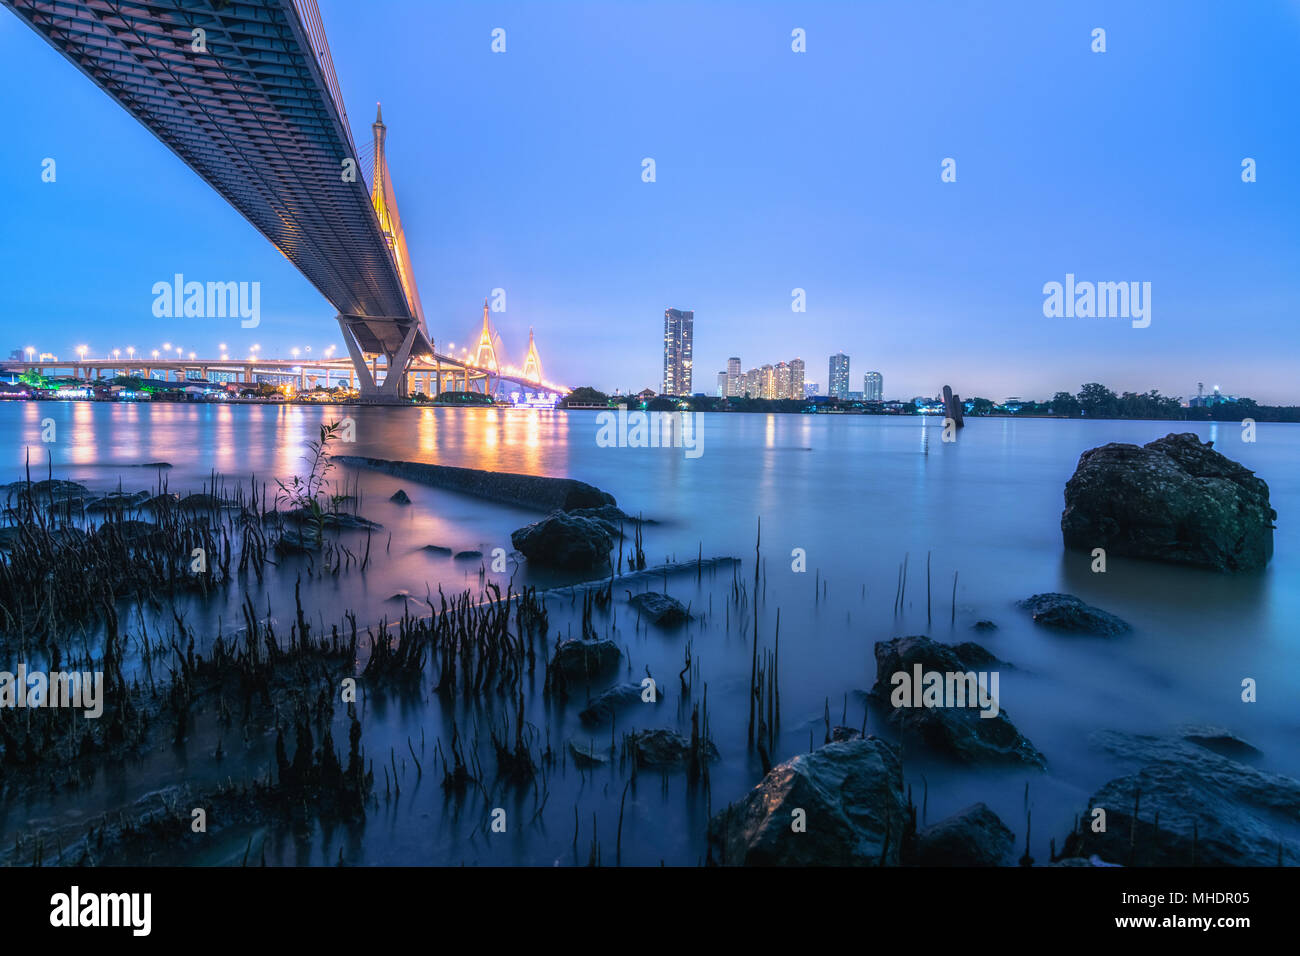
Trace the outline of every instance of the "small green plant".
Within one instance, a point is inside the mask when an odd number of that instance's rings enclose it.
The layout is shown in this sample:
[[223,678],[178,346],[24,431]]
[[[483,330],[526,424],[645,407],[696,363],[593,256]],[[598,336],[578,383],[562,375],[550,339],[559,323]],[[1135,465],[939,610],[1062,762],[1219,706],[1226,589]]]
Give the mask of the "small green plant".
[[308,443],[308,454],[303,458],[310,466],[306,476],[293,475],[287,482],[276,479],[281,491],[296,512],[302,516],[304,523],[311,531],[317,544],[322,542],[326,510],[321,502],[337,507],[337,496],[330,496],[325,490],[328,472],[334,466],[328,454],[329,444],[337,439],[337,432],[343,422],[334,422],[327,424],[321,424],[319,438]]

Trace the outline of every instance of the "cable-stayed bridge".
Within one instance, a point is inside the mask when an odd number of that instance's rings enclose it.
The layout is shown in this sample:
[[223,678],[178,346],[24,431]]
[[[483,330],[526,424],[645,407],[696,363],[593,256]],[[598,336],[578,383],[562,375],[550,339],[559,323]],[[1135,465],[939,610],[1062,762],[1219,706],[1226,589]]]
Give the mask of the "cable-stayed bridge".
[[437,352],[422,307],[385,154],[386,127],[377,109],[371,184],[365,183],[316,0],[0,0],[184,161],[289,259],[337,311],[337,319],[363,398],[388,401],[405,397],[410,372],[456,376],[465,387],[491,391],[503,380],[536,387],[542,378],[532,335],[524,371],[514,372],[480,349],[471,360]]

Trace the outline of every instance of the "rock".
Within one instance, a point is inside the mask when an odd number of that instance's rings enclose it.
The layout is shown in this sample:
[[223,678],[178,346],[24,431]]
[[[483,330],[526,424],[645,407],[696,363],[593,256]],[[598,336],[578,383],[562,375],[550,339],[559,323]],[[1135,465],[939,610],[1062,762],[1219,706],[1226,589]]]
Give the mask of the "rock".
[[977,631],[986,632],[997,630],[997,626],[996,623],[990,620],[978,620],[973,626]]
[[289,528],[277,540],[275,546],[277,552],[282,555],[306,554],[320,549],[320,544],[313,533],[303,528]]
[[[666,728],[635,732],[629,735],[627,744],[637,762],[638,767],[660,770],[669,769],[686,769],[690,763],[692,755],[690,740]],[[707,763],[719,760],[719,753],[712,741],[705,740],[700,743],[700,758]]]
[[[934,671],[944,674],[966,674],[981,677],[1000,662],[979,645],[969,643],[953,646],[942,644],[923,636],[908,636],[874,644],[878,675],[870,695],[877,704],[889,710],[889,721],[906,741],[916,739],[933,751],[961,763],[976,764],[1018,764],[1042,768],[1046,759],[1016,728],[1000,705],[996,716],[983,717],[978,700],[967,699],[964,706],[894,706],[891,698],[895,692],[894,673],[906,673],[914,682],[917,665],[923,673]],[[995,688],[986,684],[986,690],[996,698]]]
[[390,602],[395,602],[399,601],[403,602],[407,602],[411,600],[410,592],[405,589],[399,589],[386,600]]
[[512,543],[530,562],[573,570],[585,570],[606,562],[613,545],[612,539],[598,522],[557,511],[543,519],[513,532],[511,536]]
[[1216,451],[1192,433],[1172,434],[1142,446],[1114,442],[1084,452],[1065,488],[1065,508],[1060,522],[1066,547],[1085,550],[1104,548],[1107,553],[1211,568],[1222,571],[1261,570],[1272,556],[1275,512],[1270,506],[1268,485],[1249,470]]
[[392,502],[399,504],[410,504],[411,500],[407,494],[403,489],[400,489],[392,495],[389,500]]
[[851,740],[862,739],[863,736],[859,729],[839,725],[831,729],[831,743],[845,742]]
[[660,592],[649,591],[631,596],[629,604],[652,623],[664,627],[676,627],[691,621],[692,617],[687,608],[674,598]]
[[466,550],[455,553],[453,560],[477,560],[483,558],[483,553],[479,550]]
[[653,520],[635,517],[628,515],[615,505],[607,504],[600,507],[576,508],[565,509],[569,514],[593,520],[600,524],[612,538],[617,538],[626,534],[622,529],[627,526],[639,524],[657,524]]
[[571,740],[567,744],[574,759],[575,765],[585,767],[607,766],[610,762],[610,755],[607,749],[603,752],[598,750],[592,741],[583,743]]
[[[322,527],[333,530],[351,530],[380,529],[382,525],[355,514],[343,512],[326,511],[319,516]],[[289,509],[280,513],[285,522],[310,528],[317,519],[307,507]]]
[[343,512],[327,512],[322,515],[323,527],[331,529],[357,529],[361,530],[382,528],[381,524],[369,520],[359,515]]
[[91,512],[99,512],[129,510],[139,507],[151,498],[151,494],[147,490],[133,493],[119,492],[112,492],[97,498],[92,499],[86,503],[86,511]]
[[[853,866],[897,865],[906,822],[901,763],[896,748],[876,737],[827,745],[774,767],[750,793],[712,818],[708,831],[711,859],[720,865]],[[807,831],[794,832],[795,810],[803,810]]]
[[613,641],[597,641],[593,642],[571,639],[561,643],[549,665],[549,671],[569,682],[586,681],[607,673],[617,666],[621,658],[621,652]]
[[[1093,736],[1093,742],[1143,766],[1137,772],[1108,781],[1091,798],[1078,828],[1067,838],[1063,856],[1097,856],[1109,863],[1143,866],[1276,866],[1281,852],[1284,862],[1294,865],[1300,857],[1300,780],[1262,771],[1182,740],[1105,732]],[[1106,832],[1092,831],[1092,807],[1106,810]]]
[[99,536],[119,534],[124,544],[145,546],[162,544],[166,537],[158,526],[146,521],[120,518],[116,520],[108,521],[98,527],[94,533]]
[[143,507],[155,512],[168,510],[176,507],[180,500],[180,496],[172,493],[162,493],[153,496],[143,503]]
[[579,715],[581,721],[591,727],[607,723],[620,711],[635,705],[651,708],[663,701],[665,695],[662,688],[656,688],[656,696],[653,702],[643,700],[644,688],[638,683],[623,683],[610,688],[599,694]]
[[214,495],[203,493],[194,493],[180,499],[177,505],[181,510],[196,512],[217,511],[230,507],[234,507],[233,503],[224,500]]
[[8,501],[30,498],[37,505],[64,505],[91,500],[92,496],[88,488],[76,482],[58,479],[48,479],[30,483],[24,479],[6,486]]
[[1203,747],[1223,756],[1235,759],[1241,759],[1262,756],[1260,750],[1230,731],[1220,727],[1203,725],[1190,725],[1179,728],[1179,735],[1185,740]]
[[1058,630],[1109,637],[1130,631],[1132,626],[1113,614],[1089,605],[1073,595],[1050,592],[1034,595],[1019,602],[1017,606],[1030,611],[1035,622]]
[[981,802],[967,808],[955,815],[921,830],[906,849],[904,859],[908,865],[965,867],[976,866],[1001,866],[1013,849],[1014,835],[991,809]]
[[431,554],[452,555],[453,553],[452,549],[447,547],[432,545],[423,546],[422,550]]

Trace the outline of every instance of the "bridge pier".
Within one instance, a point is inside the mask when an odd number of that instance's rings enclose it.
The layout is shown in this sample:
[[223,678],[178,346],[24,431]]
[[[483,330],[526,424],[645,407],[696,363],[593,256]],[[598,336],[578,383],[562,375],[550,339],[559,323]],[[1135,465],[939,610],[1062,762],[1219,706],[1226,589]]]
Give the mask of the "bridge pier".
[[352,327],[352,322],[363,322],[368,317],[348,316],[340,314],[337,318],[359,385],[360,396],[364,401],[385,402],[399,402],[408,396],[407,381],[410,358],[421,327],[413,320],[405,333],[401,344],[394,352],[385,354],[385,364],[383,380],[379,380],[378,354],[373,354],[369,364]]

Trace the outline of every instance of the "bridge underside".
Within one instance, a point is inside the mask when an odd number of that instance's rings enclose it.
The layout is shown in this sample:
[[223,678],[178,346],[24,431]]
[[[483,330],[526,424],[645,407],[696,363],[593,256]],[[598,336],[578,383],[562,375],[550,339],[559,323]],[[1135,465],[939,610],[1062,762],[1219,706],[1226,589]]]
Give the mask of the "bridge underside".
[[[363,178],[315,0],[0,0],[184,161],[285,255],[338,311],[348,349],[384,356],[389,368],[404,368],[409,358],[433,353],[419,304],[408,296]],[[362,390],[376,400],[394,399],[404,391],[404,374]],[[368,366],[353,353],[359,376]]]

